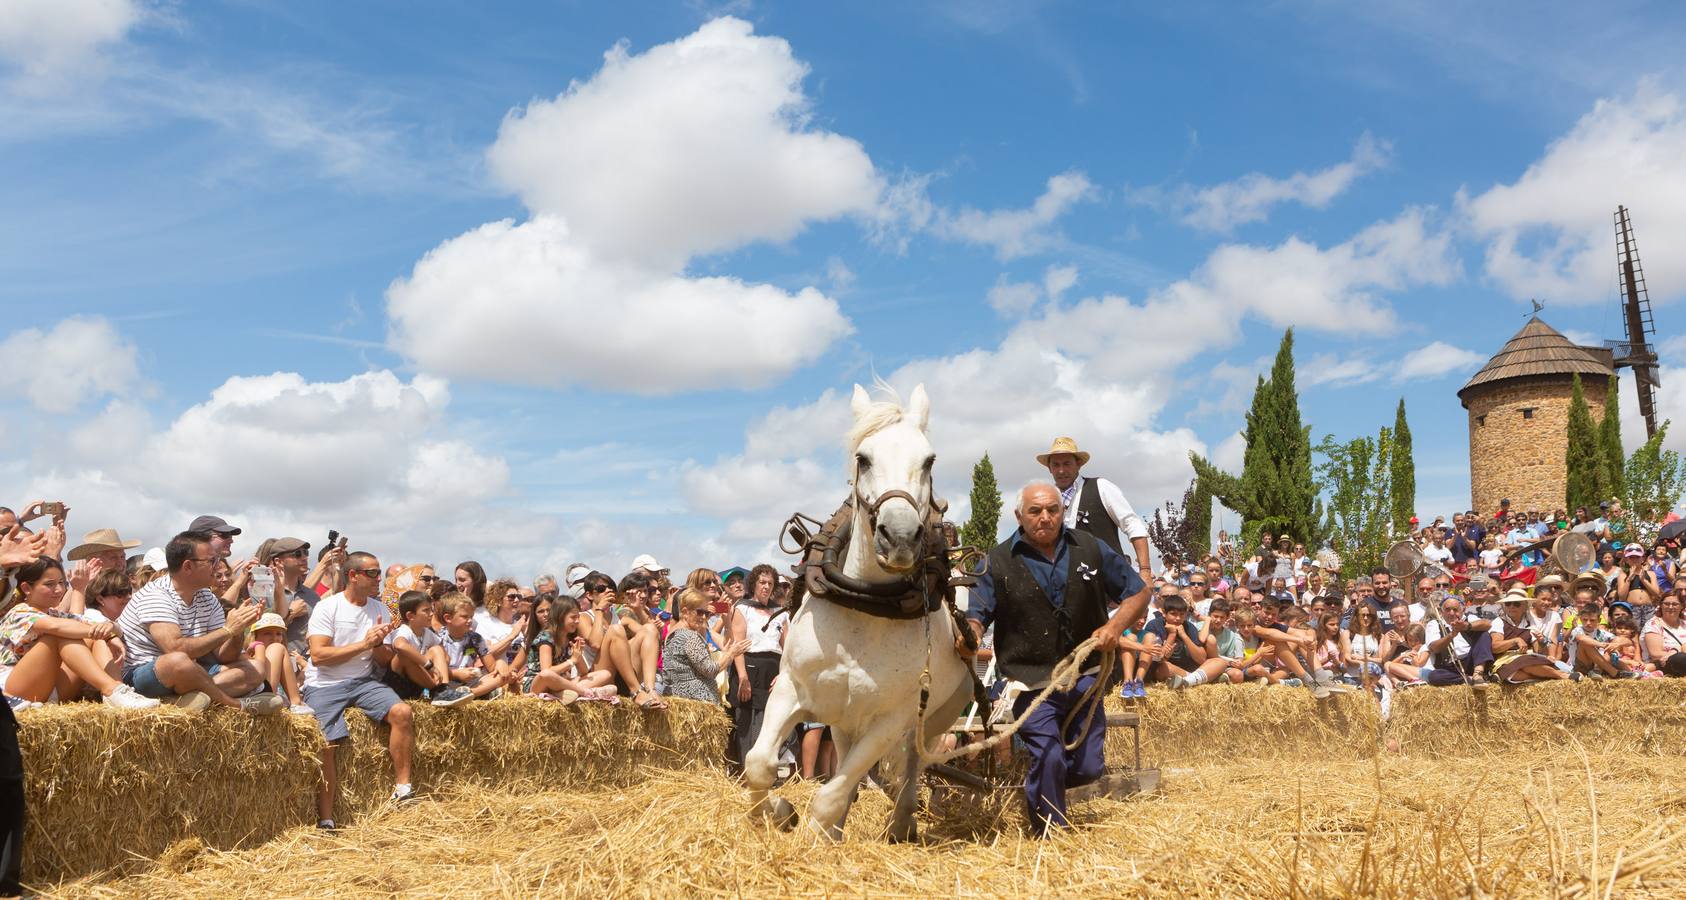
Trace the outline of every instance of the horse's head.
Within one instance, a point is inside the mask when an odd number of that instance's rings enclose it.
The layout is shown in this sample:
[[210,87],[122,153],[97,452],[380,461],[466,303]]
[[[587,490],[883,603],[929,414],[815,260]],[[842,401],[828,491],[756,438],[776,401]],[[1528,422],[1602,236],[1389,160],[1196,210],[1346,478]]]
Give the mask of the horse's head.
[[914,389],[905,408],[896,402],[874,402],[860,385],[855,386],[851,406],[855,422],[850,434],[853,449],[852,478],[856,505],[866,516],[871,529],[873,557],[881,569],[901,575],[917,567],[923,552],[925,523],[933,501],[931,474],[935,456],[925,433],[929,416],[929,400],[922,384]]

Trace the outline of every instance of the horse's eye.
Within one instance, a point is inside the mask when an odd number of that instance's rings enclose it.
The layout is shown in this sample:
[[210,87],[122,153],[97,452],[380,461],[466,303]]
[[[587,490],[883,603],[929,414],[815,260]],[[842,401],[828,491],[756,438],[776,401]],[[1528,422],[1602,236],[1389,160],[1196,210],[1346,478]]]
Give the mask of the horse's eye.
[[865,470],[870,468],[870,460],[863,454],[857,454],[855,458],[855,462],[858,470]]

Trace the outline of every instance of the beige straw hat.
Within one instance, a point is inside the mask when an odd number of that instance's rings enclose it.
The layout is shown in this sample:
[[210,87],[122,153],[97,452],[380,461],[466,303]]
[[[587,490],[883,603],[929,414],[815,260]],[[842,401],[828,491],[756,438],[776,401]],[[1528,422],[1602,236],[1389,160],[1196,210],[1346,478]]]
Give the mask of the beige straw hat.
[[1065,453],[1074,455],[1078,462],[1079,466],[1087,464],[1090,458],[1090,453],[1079,450],[1074,438],[1062,436],[1055,439],[1049,451],[1036,456],[1037,463],[1047,466],[1052,455]]

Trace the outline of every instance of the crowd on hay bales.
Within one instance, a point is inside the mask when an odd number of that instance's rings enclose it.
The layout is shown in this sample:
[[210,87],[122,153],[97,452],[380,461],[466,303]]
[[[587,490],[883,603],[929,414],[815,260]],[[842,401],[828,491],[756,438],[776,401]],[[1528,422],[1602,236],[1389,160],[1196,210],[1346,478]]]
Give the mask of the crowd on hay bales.
[[[698,568],[679,578],[647,555],[617,578],[581,563],[531,579],[495,578],[472,559],[449,568],[380,559],[334,536],[322,547],[289,535],[256,541],[222,518],[203,515],[150,551],[104,527],[70,547],[64,504],[37,502],[0,510],[0,554],[10,585],[0,617],[0,686],[14,712],[54,702],[95,701],[126,709],[222,706],[251,714],[314,716],[330,743],[346,736],[344,711],[354,707],[388,724],[397,802],[412,796],[407,770],[414,741],[411,704],[447,707],[525,694],[560,704],[632,704],[657,712],[679,697],[730,707],[735,726],[725,754],[736,759],[752,743],[778,663],[789,583],[773,566]],[[1589,678],[1638,679],[1686,675],[1680,524],[1664,523],[1651,547],[1638,542],[1618,505],[1598,510],[1464,512],[1422,527],[1413,537],[1428,565],[1415,585],[1397,585],[1384,568],[1343,582],[1308,548],[1267,535],[1252,549],[1236,548],[1222,535],[1215,553],[1195,562],[1162,560],[1149,609],[1124,633],[1118,694],[1137,699],[1155,682],[1177,690],[1226,681],[1302,687],[1321,699],[1337,691],[1370,690],[1384,701],[1403,687]],[[1539,540],[1572,529],[1595,540],[1599,561],[1571,578],[1551,571]],[[790,737],[785,759],[797,774],[825,775],[832,753],[823,723],[805,723]],[[987,634],[975,665],[984,681],[995,680]],[[324,757],[325,782],[333,782],[333,752]],[[323,804],[322,826],[332,827],[331,800]]]

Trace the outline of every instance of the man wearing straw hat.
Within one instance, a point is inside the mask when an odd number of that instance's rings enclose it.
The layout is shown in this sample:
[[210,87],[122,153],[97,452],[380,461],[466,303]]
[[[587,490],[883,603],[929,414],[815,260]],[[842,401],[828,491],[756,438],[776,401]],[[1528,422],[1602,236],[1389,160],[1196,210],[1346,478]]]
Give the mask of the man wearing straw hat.
[[1079,449],[1073,437],[1055,438],[1048,452],[1037,455],[1036,461],[1047,468],[1060,492],[1065,509],[1065,528],[1089,532],[1119,553],[1123,553],[1120,531],[1128,538],[1135,552],[1135,561],[1142,578],[1151,581],[1152,574],[1146,525],[1127,500],[1118,486],[1105,478],[1081,476],[1080,470],[1090,459],[1090,453]]
[[83,543],[71,549],[66,555],[69,561],[94,560],[106,571],[123,571],[126,565],[126,551],[138,547],[141,541],[124,541],[115,529],[105,528],[86,533]]

